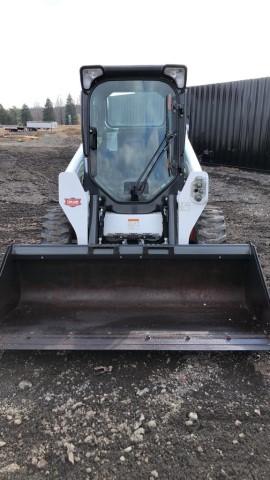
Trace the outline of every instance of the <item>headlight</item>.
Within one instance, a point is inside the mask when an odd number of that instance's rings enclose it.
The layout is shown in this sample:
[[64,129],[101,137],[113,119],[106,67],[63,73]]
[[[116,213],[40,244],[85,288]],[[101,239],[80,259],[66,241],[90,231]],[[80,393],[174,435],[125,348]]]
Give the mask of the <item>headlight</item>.
[[97,78],[103,75],[103,71],[102,67],[96,66],[92,66],[94,67],[88,66],[90,67],[81,67],[80,71],[81,83],[82,89],[85,91],[89,91],[90,88],[93,81]]
[[186,85],[187,69],[185,66],[169,65],[168,65],[164,67],[163,73],[168,76],[172,78],[175,82],[178,88],[180,89],[184,89]]
[[195,201],[200,203],[205,196],[206,192],[206,185],[205,180],[201,177],[195,177],[195,178],[191,185],[191,194]]

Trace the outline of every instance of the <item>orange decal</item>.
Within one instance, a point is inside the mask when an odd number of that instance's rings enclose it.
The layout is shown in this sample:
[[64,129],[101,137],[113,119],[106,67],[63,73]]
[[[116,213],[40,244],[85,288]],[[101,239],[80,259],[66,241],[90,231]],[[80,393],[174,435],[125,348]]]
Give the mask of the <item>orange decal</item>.
[[81,205],[81,198],[77,198],[71,197],[73,198],[65,198],[64,202],[65,204],[66,205],[70,207],[76,207]]

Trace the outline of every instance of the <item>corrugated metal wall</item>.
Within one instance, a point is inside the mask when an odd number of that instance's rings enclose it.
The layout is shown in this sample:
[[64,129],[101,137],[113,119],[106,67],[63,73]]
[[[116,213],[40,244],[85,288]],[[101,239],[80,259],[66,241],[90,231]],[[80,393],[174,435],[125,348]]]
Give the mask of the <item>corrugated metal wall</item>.
[[263,78],[259,79],[248,80],[218,84],[214,84],[189,88],[187,98],[189,129],[189,135],[195,150],[203,162],[236,166],[261,170],[270,170],[270,78]]

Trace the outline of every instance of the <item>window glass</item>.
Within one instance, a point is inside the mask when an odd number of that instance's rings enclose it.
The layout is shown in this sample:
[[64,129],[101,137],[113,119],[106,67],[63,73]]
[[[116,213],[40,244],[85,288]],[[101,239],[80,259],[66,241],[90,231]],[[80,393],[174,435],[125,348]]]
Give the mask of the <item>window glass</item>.
[[[136,80],[132,81],[107,81],[99,84],[92,93],[90,99],[90,126],[97,128],[97,151],[91,151],[91,158],[95,160],[96,167],[95,180],[115,201],[124,202],[131,200],[131,188],[137,181],[167,134],[173,121],[171,117],[175,115],[172,110],[168,111],[168,104],[173,105],[174,91],[167,83],[160,81],[148,81]],[[148,201],[155,197],[173,178],[168,163],[168,151],[164,150],[159,157],[149,177],[145,188],[139,200]],[[174,139],[170,144],[170,149],[174,149]]]

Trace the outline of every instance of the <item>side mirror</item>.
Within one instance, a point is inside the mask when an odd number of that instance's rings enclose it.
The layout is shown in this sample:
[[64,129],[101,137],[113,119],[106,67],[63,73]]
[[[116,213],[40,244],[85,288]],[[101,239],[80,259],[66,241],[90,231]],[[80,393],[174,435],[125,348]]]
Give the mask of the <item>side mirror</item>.
[[97,129],[94,127],[90,127],[90,143],[89,141],[90,149],[92,150],[96,150],[97,148]]

